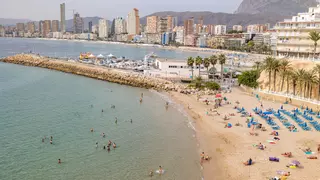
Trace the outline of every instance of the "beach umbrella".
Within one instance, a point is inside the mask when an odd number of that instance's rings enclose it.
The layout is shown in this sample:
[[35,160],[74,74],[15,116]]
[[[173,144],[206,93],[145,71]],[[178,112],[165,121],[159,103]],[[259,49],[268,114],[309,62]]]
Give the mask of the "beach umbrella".
[[292,160],[292,162],[291,163],[295,165],[300,165],[301,163],[300,162],[296,160]]

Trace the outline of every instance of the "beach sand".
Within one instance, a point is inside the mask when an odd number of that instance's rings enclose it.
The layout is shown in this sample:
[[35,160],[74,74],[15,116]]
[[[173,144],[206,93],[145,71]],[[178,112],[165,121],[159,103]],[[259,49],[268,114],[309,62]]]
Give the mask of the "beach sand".
[[[295,133],[290,132],[283,126],[279,120],[275,119],[275,122],[282,128],[278,131],[280,140],[274,144],[270,144],[265,141],[273,139],[273,136],[269,135],[272,130],[269,125],[267,125],[263,119],[253,113],[252,108],[261,106],[256,98],[248,95],[240,89],[234,89],[232,93],[224,94],[232,104],[230,105],[224,105],[218,109],[220,116],[216,115],[210,116],[206,114],[206,110],[213,107],[197,100],[196,95],[187,95],[174,92],[170,93],[171,98],[176,102],[182,104],[185,108],[190,116],[195,120],[196,126],[196,134],[199,144],[199,164],[200,162],[200,153],[204,152],[213,158],[209,162],[203,162],[203,169],[204,179],[215,180],[225,179],[232,180],[246,180],[250,179],[254,180],[267,179],[271,177],[280,176],[275,173],[279,170],[287,171],[292,174],[287,179],[312,180],[316,180],[320,179],[320,154],[315,154],[319,158],[316,160],[310,160],[300,148],[305,148],[310,147],[315,153],[317,150],[317,144],[320,144],[320,132],[314,131],[308,132],[304,131],[293,121],[288,117],[289,121],[297,127],[299,132]],[[249,134],[252,130],[246,127],[246,118],[240,116],[240,114],[233,108],[236,100],[240,101],[240,106],[245,108],[247,111],[252,113],[257,120],[267,128],[265,132],[257,130],[258,136],[252,136]],[[300,169],[290,169],[285,166],[293,160],[299,160],[304,167]],[[224,128],[225,122],[223,116],[230,113],[235,113],[236,116],[233,116],[227,121],[233,124],[233,128]],[[264,108],[270,108],[279,109],[282,103],[264,101]],[[252,166],[244,166],[242,163],[250,158],[252,158],[254,163]],[[260,142],[266,146],[266,150],[259,150],[252,144],[259,144]],[[280,155],[285,152],[292,152],[293,158],[287,158]],[[268,157],[275,157],[280,158],[280,162],[270,162]],[[284,105],[285,110],[292,110],[294,107],[290,105]],[[234,126],[238,122],[244,126]]]

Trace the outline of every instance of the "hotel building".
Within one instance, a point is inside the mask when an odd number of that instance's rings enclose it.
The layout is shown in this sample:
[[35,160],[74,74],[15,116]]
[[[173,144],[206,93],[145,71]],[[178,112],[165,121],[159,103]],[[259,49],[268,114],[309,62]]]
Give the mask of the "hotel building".
[[[277,33],[277,39],[276,54],[281,57],[286,57],[302,59],[313,59],[314,47],[314,42],[309,39],[309,33],[313,31],[319,32],[320,28],[320,5],[317,5],[317,7],[310,7],[308,12],[303,13],[299,13],[295,16],[290,19],[286,19],[283,21],[276,24],[274,28]],[[319,43],[316,49],[317,56],[320,51]]]
[[140,34],[140,25],[139,10],[135,8],[130,12],[129,13],[127,19],[127,31],[129,35],[136,35]]

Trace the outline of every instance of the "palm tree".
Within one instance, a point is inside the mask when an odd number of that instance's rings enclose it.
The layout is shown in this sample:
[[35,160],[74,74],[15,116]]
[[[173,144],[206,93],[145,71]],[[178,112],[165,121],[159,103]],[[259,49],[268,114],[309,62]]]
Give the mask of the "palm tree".
[[282,92],[285,79],[285,77],[289,74],[287,73],[290,69],[291,71],[291,66],[290,61],[289,61],[285,59],[280,61],[280,66],[279,68],[281,73],[282,79],[280,91]]
[[314,43],[314,55],[312,56],[316,57],[315,56],[317,45],[317,43],[320,39],[320,33],[316,31],[311,31],[309,34],[309,39],[313,41]]
[[271,74],[273,70],[273,67],[275,59],[272,57],[271,56],[267,57],[264,61],[263,70],[266,70],[264,71],[268,72],[269,78],[269,92],[271,89]]
[[[297,83],[299,79],[299,76],[298,71],[289,71],[289,77],[291,78],[293,86],[293,94],[295,97],[296,93],[296,89]],[[289,83],[287,86],[287,94],[289,91]],[[287,83],[289,82],[288,80]]]
[[[209,59],[213,67],[214,69],[218,61],[218,59],[216,55],[213,55],[209,57]],[[213,77],[214,77],[214,76],[213,75]]]
[[210,58],[204,58],[203,63],[203,64],[207,71],[208,78],[209,80],[209,67],[211,63],[209,59]]
[[256,69],[257,70],[259,71],[261,66],[261,62],[257,61],[253,62],[256,64],[254,66]]
[[274,78],[273,91],[276,91],[276,82],[277,72],[279,72],[280,68],[280,61],[275,59],[273,63],[273,68]]
[[305,92],[305,97],[313,98],[312,97],[312,88],[316,81],[316,79],[315,72],[313,71],[307,71],[305,75],[305,81],[307,84],[307,91],[305,88],[306,94]]
[[221,79],[223,79],[223,66],[226,62],[226,56],[224,54],[220,54],[218,57],[219,63],[221,66]]
[[192,57],[188,57],[187,62],[188,67],[191,67],[192,74],[192,78],[193,80],[194,68],[194,58]]
[[201,76],[197,76],[195,79],[194,81],[193,79],[193,81],[195,88],[200,89],[202,86],[203,81],[202,80]]
[[318,73],[318,81],[317,79],[318,83],[318,100],[320,100],[320,64],[317,64],[313,69],[313,70],[317,75]]
[[300,95],[302,98],[303,94],[303,82],[305,81],[305,77],[306,71],[303,69],[298,69],[297,73],[298,77],[299,84],[300,90]]
[[197,56],[195,60],[195,63],[199,70],[199,77],[200,75],[200,67],[203,62],[203,59],[199,56]]

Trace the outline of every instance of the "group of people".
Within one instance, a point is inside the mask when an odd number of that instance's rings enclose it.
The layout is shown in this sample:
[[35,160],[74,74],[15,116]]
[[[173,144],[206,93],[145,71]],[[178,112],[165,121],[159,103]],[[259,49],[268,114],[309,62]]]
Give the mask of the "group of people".
[[117,147],[114,141],[113,143],[110,139],[108,142],[107,149],[106,147],[104,144],[103,149],[105,150],[106,149],[108,150],[106,151],[110,151],[111,144],[114,149]]
[[206,156],[204,152],[202,152],[200,156],[201,163],[204,161],[209,161],[210,159],[210,158],[207,154]]
[[[53,136],[50,136],[50,142],[49,140],[50,144],[53,144]],[[42,139],[43,144],[44,143],[46,138],[46,137],[45,135]]]

